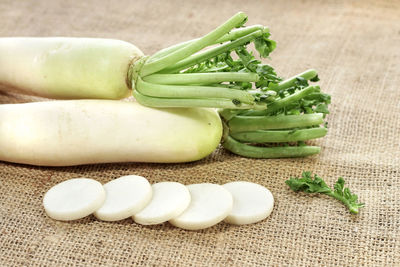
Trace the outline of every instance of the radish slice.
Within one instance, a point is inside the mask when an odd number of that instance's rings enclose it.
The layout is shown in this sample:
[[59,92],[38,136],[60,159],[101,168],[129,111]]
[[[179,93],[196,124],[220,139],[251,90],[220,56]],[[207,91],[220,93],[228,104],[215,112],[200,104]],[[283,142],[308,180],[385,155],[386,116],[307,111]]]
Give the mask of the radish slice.
[[94,214],[98,219],[106,221],[115,221],[125,219],[141,211],[149,202],[152,196],[152,189],[147,179],[143,177],[134,175],[130,175],[128,176],[124,176],[106,183],[104,186],[106,193],[106,199],[104,203]]
[[153,192],[153,196],[150,203],[141,211],[137,214],[133,216],[134,222],[145,225],[159,224],[174,218],[180,215],[189,205],[191,198],[189,191],[186,186],[180,183],[174,182],[161,182],[152,185]]
[[79,219],[89,215],[102,206],[106,198],[106,194],[102,184],[92,179],[84,178],[75,178],[60,183],[54,186],[44,195],[43,202],[44,208],[49,217],[53,218],[53,219],[66,221]]
[[170,220],[170,223],[178,227],[189,230],[198,230],[213,226],[221,221],[229,214],[232,209],[233,203],[232,195],[220,185],[207,183],[201,184],[193,184],[187,186],[191,195],[191,202],[188,208],[178,217]]
[[269,216],[272,211],[274,203],[274,199],[270,191],[266,188],[258,184],[242,181],[227,183],[222,186],[231,193],[234,201],[232,210],[225,220],[225,222],[238,225],[254,223],[262,220]]

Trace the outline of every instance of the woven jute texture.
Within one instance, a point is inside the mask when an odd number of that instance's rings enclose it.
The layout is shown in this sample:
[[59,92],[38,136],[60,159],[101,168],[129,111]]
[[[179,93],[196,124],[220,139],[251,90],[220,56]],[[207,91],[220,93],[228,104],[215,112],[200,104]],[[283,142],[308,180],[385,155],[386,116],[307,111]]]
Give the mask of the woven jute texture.
[[[400,266],[400,80],[400,1],[217,1],[213,0],[199,1],[24,1],[2,0],[0,4],[0,36],[79,36],[116,38],[132,42],[149,54],[169,45],[201,36],[241,9],[249,15],[249,24],[263,24],[269,26],[278,46],[269,61],[282,76],[289,76],[310,68],[319,70],[321,88],[332,95],[329,135],[315,142],[323,148],[321,154],[311,158],[263,160],[248,159],[233,155],[220,148],[202,161],[184,164],[143,164],[139,163],[107,164],[57,168],[39,167],[0,162],[0,266],[127,266],[132,265],[155,266]],[[136,224],[130,219],[112,223],[100,222],[92,216],[73,222],[58,222],[47,217],[42,206],[43,194],[54,185],[71,177],[91,177],[103,183],[127,174],[144,175],[150,182],[177,181],[186,184],[208,182],[223,184],[230,181],[243,180],[259,183],[270,189],[276,201],[272,215],[262,222],[245,226],[233,226],[225,223],[200,231],[185,231],[166,224],[147,227]],[[303,170],[310,170],[324,178],[332,186],[339,176],[343,176],[350,187],[366,205],[358,215],[352,215],[338,202],[325,196],[311,196],[290,191],[284,182],[288,177],[300,175]],[[7,87],[0,94],[0,104],[42,100],[7,92]]]

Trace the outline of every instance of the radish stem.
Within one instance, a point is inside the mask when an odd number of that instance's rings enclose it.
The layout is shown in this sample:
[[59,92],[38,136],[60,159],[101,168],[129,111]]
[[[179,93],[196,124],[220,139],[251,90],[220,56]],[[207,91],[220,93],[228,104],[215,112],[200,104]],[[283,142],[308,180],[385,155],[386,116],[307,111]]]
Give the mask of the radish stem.
[[141,72],[141,76],[143,77],[161,70],[189,56],[210,45],[216,40],[224,35],[234,28],[240,26],[247,20],[247,16],[242,12],[240,12],[231,18],[226,22],[208,34],[188,45],[161,58],[149,63],[144,65]]
[[214,98],[216,99],[208,98],[200,98],[196,99],[192,98],[183,98],[179,99],[175,98],[170,98],[152,97],[141,94],[138,90],[134,90],[133,95],[137,101],[146,106],[153,107],[163,108],[168,107],[177,107],[198,106],[211,108],[217,106],[228,109],[263,109],[266,107],[261,104],[234,103],[234,101],[228,99]]
[[199,86],[170,85],[163,85],[148,83],[143,81],[139,78],[136,86],[138,91],[142,94],[148,96],[158,97],[179,98],[224,98],[233,100],[237,100],[244,103],[250,104],[254,101],[254,97],[246,91],[236,89],[232,89],[223,87]]
[[278,110],[283,108],[290,104],[291,103],[300,100],[309,94],[319,89],[319,86],[309,86],[281,99],[279,99],[270,104],[266,110],[252,111],[248,111],[241,114],[240,115],[254,116],[269,115],[277,111]]
[[201,84],[207,83],[208,84],[217,83],[238,81],[243,82],[256,82],[259,78],[257,74],[253,73],[222,72],[218,73],[193,73],[171,74],[154,74],[144,77],[143,76],[143,81],[156,84],[175,85]]
[[182,70],[197,64],[214,57],[221,54],[232,50],[239,46],[243,45],[253,40],[258,37],[259,37],[264,33],[261,31],[257,31],[247,35],[236,40],[222,45],[191,56],[184,59],[177,63],[162,70],[161,73],[175,73]]
[[[255,31],[261,30],[268,33],[269,29],[268,28],[261,25],[252,25],[254,26],[250,26],[233,30],[215,41],[212,45],[218,44],[237,39],[244,36],[249,34]],[[199,38],[187,41],[177,44],[174,45],[161,50],[152,55],[148,60],[148,62],[152,62],[164,56],[182,48],[198,40],[199,40]]]
[[304,129],[294,130],[262,130],[247,132],[231,133],[231,136],[235,139],[242,142],[253,143],[281,142],[289,142],[304,141],[319,138],[325,136],[327,132],[327,129],[322,127],[315,128]]
[[320,153],[320,147],[314,146],[295,146],[273,147],[260,147],[248,145],[237,141],[231,137],[229,135],[222,144],[224,148],[232,152],[241,156],[253,158],[275,158],[298,157],[303,157],[312,155]]
[[299,77],[306,79],[304,80],[309,80],[317,76],[317,72],[315,70],[311,69],[304,72],[294,76],[279,83],[277,87],[273,88],[272,89],[276,91],[282,90],[294,86],[296,82]]
[[229,128],[231,133],[235,133],[239,132],[250,131],[264,130],[271,129],[285,129],[300,127],[306,127],[310,126],[319,125],[323,122],[323,113],[316,113],[314,114],[293,115],[267,116],[236,116],[228,121]]

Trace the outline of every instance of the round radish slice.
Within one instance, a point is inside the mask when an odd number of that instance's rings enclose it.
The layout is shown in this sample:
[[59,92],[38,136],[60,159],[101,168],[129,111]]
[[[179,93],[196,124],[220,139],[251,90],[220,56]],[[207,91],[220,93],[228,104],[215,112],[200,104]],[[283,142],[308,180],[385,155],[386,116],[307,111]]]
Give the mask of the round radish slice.
[[106,192],[106,199],[104,203],[94,214],[98,219],[106,221],[115,221],[125,219],[141,211],[149,202],[152,196],[152,189],[147,179],[143,177],[134,175],[130,175],[128,176],[124,176],[104,184],[104,188]]
[[274,199],[270,191],[266,188],[258,184],[242,181],[227,183],[222,186],[231,193],[233,197],[233,208],[231,212],[227,217],[225,221],[229,223],[238,225],[254,223],[262,220],[269,216],[272,211],[274,203]]
[[201,184],[193,184],[187,186],[191,195],[191,201],[187,209],[178,217],[170,220],[171,224],[178,227],[189,230],[198,230],[213,226],[221,221],[229,214],[232,209],[233,203],[232,195],[220,185],[207,183]]
[[79,219],[91,214],[96,210],[102,206],[105,200],[106,194],[102,184],[92,179],[84,178],[75,178],[60,183],[54,186],[44,195],[43,202],[44,208],[49,217],[58,220],[62,220],[66,221]]
[[149,204],[141,211],[133,216],[134,222],[145,225],[159,224],[174,218],[180,215],[188,206],[190,202],[191,198],[189,191],[186,186],[180,183],[174,182],[161,182],[152,185],[153,192],[153,196]]

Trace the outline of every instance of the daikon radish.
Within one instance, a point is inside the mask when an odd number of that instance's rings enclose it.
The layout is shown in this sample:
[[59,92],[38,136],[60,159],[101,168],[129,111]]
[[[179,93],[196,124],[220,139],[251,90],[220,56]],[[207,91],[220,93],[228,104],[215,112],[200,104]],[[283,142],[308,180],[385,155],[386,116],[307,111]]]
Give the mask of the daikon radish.
[[104,187],[106,194],[106,198],[104,203],[94,214],[98,219],[106,221],[116,221],[128,218],[128,217],[132,216],[143,209],[148,204],[152,197],[152,188],[146,178],[134,175],[127,175],[129,176],[124,176],[111,181],[105,184]]
[[[252,90],[249,84],[258,82],[260,78],[258,72],[249,73],[246,68],[249,63],[234,63],[230,55],[232,51],[243,50],[250,43],[254,43],[261,57],[266,57],[275,49],[275,42],[269,39],[269,28],[259,25],[242,27],[247,20],[247,14],[239,12],[202,37],[166,48],[150,56],[146,56],[134,45],[120,40],[96,38],[50,37],[39,38],[35,37],[0,37],[0,84],[16,88],[26,93],[58,99],[79,99],[83,98],[120,99],[125,97],[131,92],[141,104],[154,107],[207,107],[237,109],[266,109],[266,94],[262,89]],[[215,73],[221,71],[225,73]]]
[[67,100],[19,104],[6,104],[0,105],[0,160],[34,165],[61,166],[113,162],[158,162],[162,163],[185,162],[198,160],[210,154],[219,144],[222,134],[222,124],[220,118],[215,110],[198,108],[185,108],[155,109],[142,106],[135,102],[128,102],[108,100]]
[[142,210],[138,213],[133,216],[135,222],[141,224],[146,225],[159,224],[179,216],[188,206],[190,204],[191,198],[189,191],[186,186],[180,183],[174,182],[160,182],[152,185],[153,192],[153,196],[150,203]]
[[231,193],[233,197],[233,208],[229,215],[225,219],[226,222],[233,224],[239,224],[237,225],[255,223],[264,219],[268,217],[272,211],[274,203],[274,199],[270,191],[266,188],[258,184],[242,181],[237,181],[235,182],[231,182],[223,185],[223,187]]
[[224,220],[232,210],[233,202],[232,195],[220,185],[208,183],[204,183],[202,184],[193,184],[187,186],[191,195],[191,202],[188,208],[179,216],[169,221],[173,225],[177,227],[189,230],[197,230],[210,227]]
[[52,187],[44,196],[43,203],[45,210],[49,217],[53,218],[53,219],[66,221],[79,219],[89,215],[102,206],[106,197],[106,194],[102,184],[92,179],[84,178],[75,178],[60,183]]

